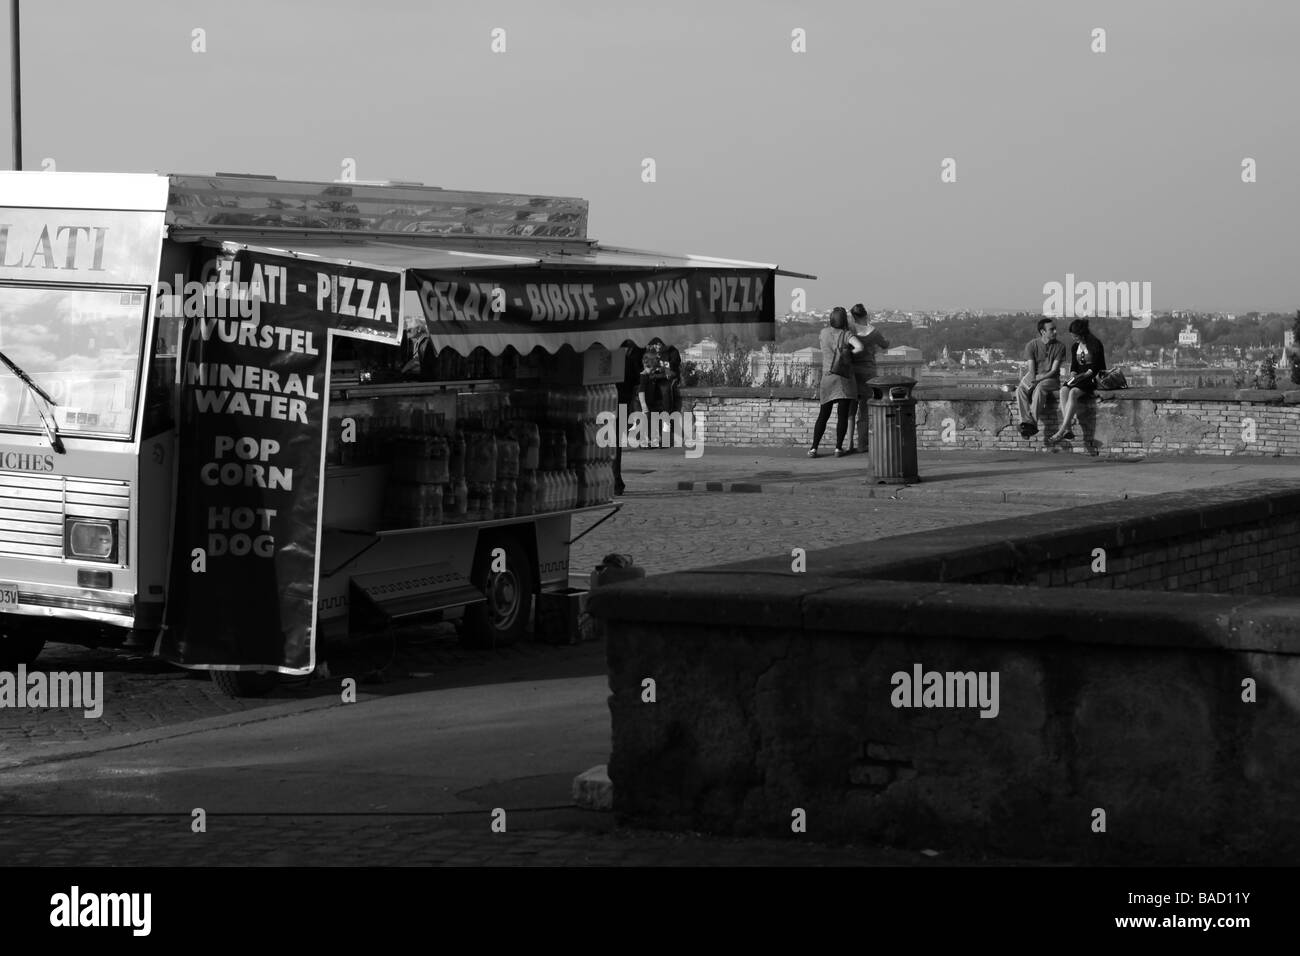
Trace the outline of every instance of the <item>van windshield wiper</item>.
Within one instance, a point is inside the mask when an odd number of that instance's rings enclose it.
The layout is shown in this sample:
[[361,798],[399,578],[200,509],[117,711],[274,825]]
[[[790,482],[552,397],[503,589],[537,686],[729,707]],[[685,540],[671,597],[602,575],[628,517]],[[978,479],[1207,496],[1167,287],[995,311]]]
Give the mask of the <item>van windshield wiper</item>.
[[[12,361],[4,352],[0,350],[0,361],[34,393],[47,403],[52,411],[57,405],[44,390],[33,381],[28,374]],[[47,419],[45,412],[37,405],[37,412],[52,448],[57,453],[62,454],[66,452],[61,440],[56,423],[52,417]]]

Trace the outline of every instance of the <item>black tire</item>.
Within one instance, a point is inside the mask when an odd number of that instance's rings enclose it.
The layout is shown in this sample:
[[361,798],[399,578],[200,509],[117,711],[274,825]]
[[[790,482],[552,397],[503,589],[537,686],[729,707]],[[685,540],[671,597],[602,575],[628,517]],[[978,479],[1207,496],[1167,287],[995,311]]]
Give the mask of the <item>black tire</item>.
[[[486,648],[511,645],[523,637],[528,629],[535,586],[535,574],[531,557],[517,539],[510,535],[481,540],[471,579],[472,583],[488,597],[485,603],[466,608],[461,629],[461,640],[467,647]],[[491,572],[491,553],[497,548],[504,549],[506,571]]]
[[229,671],[210,671],[212,682],[226,695],[233,698],[256,698],[266,696],[273,691],[279,682],[279,674],[275,672]]
[[41,619],[25,620],[19,615],[6,615],[0,621],[0,670],[11,670],[21,664],[31,664],[38,658],[43,649],[50,631],[50,625]]

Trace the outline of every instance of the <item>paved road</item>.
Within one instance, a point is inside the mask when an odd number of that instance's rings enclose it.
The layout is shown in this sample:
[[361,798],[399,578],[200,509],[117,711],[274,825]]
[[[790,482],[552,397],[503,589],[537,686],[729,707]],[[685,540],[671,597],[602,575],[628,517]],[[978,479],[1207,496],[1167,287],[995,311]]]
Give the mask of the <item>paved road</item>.
[[570,805],[574,770],[605,761],[609,744],[606,678],[599,676],[524,681],[413,692],[388,698],[364,695],[355,705],[323,700],[311,709],[279,714],[273,706],[247,720],[194,721],[147,745],[116,746],[112,737],[95,753],[9,768],[0,774],[0,865],[401,865],[405,864],[590,865],[928,865],[971,860],[927,855],[914,850],[818,845],[815,815],[806,834],[755,841],[618,830],[611,815],[577,810]]
[[508,810],[506,832],[492,832],[489,814],[457,815],[209,815],[205,833],[194,834],[190,814],[150,814],[131,817],[89,817],[84,815],[41,817],[0,815],[0,866],[155,866],[200,867],[223,866],[301,866],[324,867],[377,866],[896,866],[922,867],[970,864],[1015,865],[1015,860],[974,858],[881,847],[825,845],[810,837],[728,839],[689,833],[661,833],[617,828],[612,815],[566,810]]

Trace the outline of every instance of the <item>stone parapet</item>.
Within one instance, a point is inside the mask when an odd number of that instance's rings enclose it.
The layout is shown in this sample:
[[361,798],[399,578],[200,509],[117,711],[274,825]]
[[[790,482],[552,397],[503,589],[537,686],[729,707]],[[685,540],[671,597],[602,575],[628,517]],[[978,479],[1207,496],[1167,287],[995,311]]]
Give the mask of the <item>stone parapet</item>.
[[[1279,456],[1300,455],[1300,391],[1149,387],[1100,392],[1085,403],[1073,430],[1077,438],[1047,447],[1041,439],[1060,425],[1056,395],[1047,401],[1039,435],[1029,441],[1021,437],[1015,393],[996,389],[941,386],[917,386],[917,448],[943,451],[968,450],[1037,451],[1115,457],[1156,454]],[[712,389],[684,389],[684,408],[703,414],[705,442],[717,445],[809,445],[820,406],[808,389]]]
[[[1271,481],[1089,506],[1054,513],[1052,529],[1037,515],[810,552],[804,572],[794,573],[788,559],[767,559],[598,589],[589,608],[607,630],[613,736],[610,764],[617,812],[635,826],[792,836],[791,815],[803,810],[808,839],[971,850],[1095,863],[1295,863],[1300,850],[1300,613],[1300,491],[1290,482]],[[937,703],[898,694],[917,667],[922,674],[958,675]],[[975,700],[979,674],[996,699]]]

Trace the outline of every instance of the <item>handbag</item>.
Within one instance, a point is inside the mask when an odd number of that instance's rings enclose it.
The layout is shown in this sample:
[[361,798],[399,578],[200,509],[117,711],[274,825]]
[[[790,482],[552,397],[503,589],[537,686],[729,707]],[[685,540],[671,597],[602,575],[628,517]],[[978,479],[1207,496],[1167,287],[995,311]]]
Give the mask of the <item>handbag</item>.
[[830,369],[831,374],[848,378],[853,377],[853,372],[851,356],[852,352],[851,348],[843,344],[848,332],[841,334],[840,344],[837,348],[837,352]]
[[1099,375],[1097,382],[1097,388],[1104,390],[1115,390],[1127,388],[1127,382],[1123,373],[1118,369],[1108,369]]

